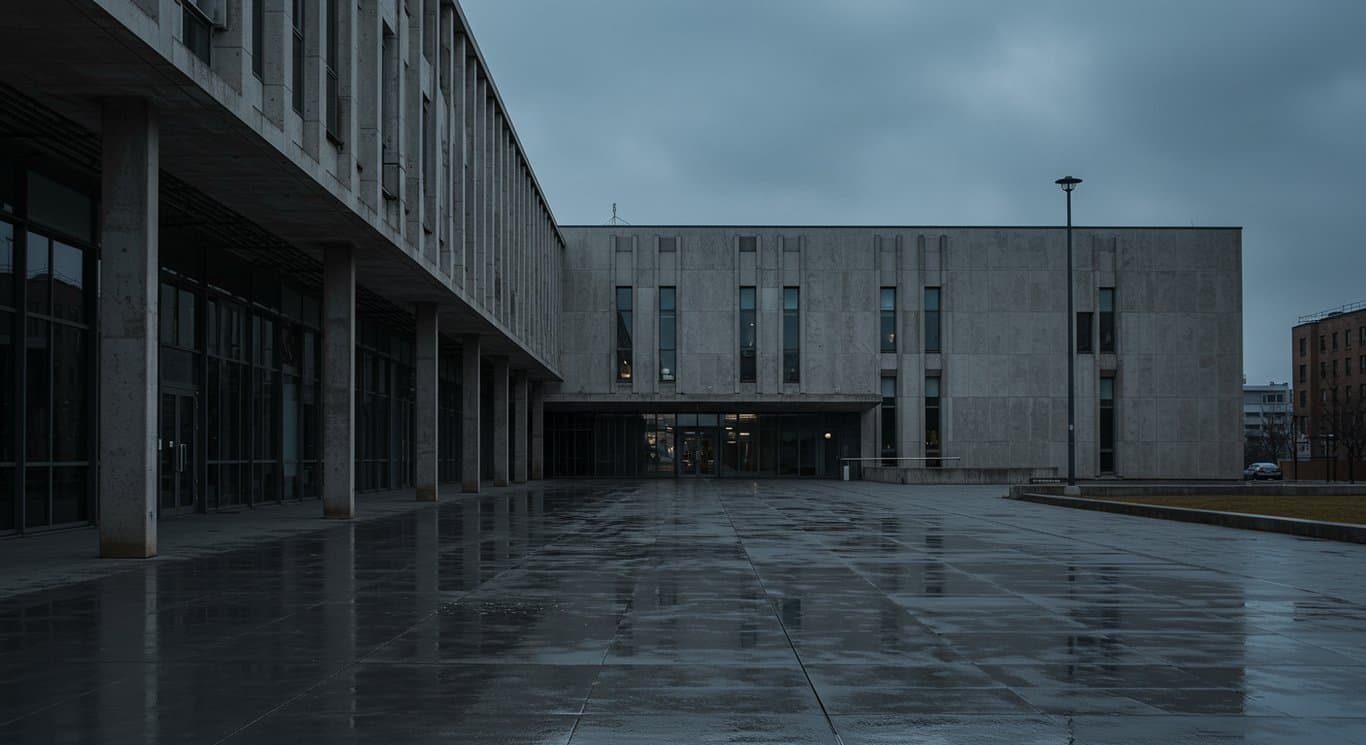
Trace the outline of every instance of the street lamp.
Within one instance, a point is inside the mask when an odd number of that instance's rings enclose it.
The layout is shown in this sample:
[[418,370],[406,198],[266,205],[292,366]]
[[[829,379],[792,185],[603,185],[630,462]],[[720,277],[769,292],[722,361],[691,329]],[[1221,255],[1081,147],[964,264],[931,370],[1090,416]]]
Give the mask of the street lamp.
[[1075,318],[1073,292],[1073,246],[1071,200],[1072,192],[1083,179],[1067,176],[1054,181],[1066,193],[1067,225],[1067,253],[1066,266],[1067,316],[1065,326],[1067,330],[1068,425],[1068,470],[1067,485],[1063,494],[1076,495],[1080,493],[1076,485],[1075,448],[1075,339],[1072,325]]

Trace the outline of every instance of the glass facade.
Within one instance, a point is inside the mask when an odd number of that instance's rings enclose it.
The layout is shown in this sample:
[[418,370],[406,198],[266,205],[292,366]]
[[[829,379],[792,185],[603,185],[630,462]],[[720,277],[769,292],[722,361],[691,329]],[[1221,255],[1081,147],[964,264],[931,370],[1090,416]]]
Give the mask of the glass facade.
[[603,477],[725,477],[740,478],[775,476],[838,478],[840,458],[857,458],[860,446],[859,414],[842,412],[799,414],[717,413],[670,412],[626,414],[603,414],[572,412],[547,412],[545,423],[545,461],[548,478]]
[[[168,213],[159,237],[162,264],[157,292],[158,378],[156,425],[157,502],[160,514],[207,511],[321,496],[321,313],[315,278],[284,278],[277,269],[254,266],[212,235],[181,226],[183,216]],[[0,456],[0,534],[90,523],[96,516],[97,352],[95,326],[97,281],[95,183],[57,168],[47,176],[0,157]],[[405,488],[412,484],[415,382],[412,331],[361,314],[357,324],[356,481],[358,490]],[[440,480],[459,481],[461,409],[458,350],[444,349],[439,370]]]
[[783,367],[783,382],[793,384],[800,383],[800,292],[798,287],[783,287],[782,335]]
[[616,379],[621,382],[628,382],[632,379],[633,359],[633,292],[631,287],[617,287],[615,293],[615,312]]
[[89,522],[93,517],[93,385],[95,281],[96,267],[94,202],[87,188],[78,188],[41,170],[31,170],[3,161],[0,173],[0,311],[0,532],[37,530]]
[[937,353],[941,351],[941,288],[935,287],[926,287],[924,291],[924,318],[925,346],[924,351],[928,353]]
[[885,460],[882,465],[889,466],[897,466],[897,447],[896,386],[896,376],[884,375],[880,382],[882,400],[881,405],[881,455]]
[[[1101,353],[1115,353],[1115,288],[1099,288],[1099,335],[1100,339],[1099,346]],[[1301,338],[1301,355],[1303,355],[1303,343],[1305,339]]]
[[1102,376],[1099,382],[1099,469],[1100,473],[1115,473],[1115,464],[1115,380],[1114,376]]
[[928,375],[925,380],[924,405],[924,427],[925,457],[932,459],[926,461],[927,467],[938,467],[942,466],[942,461],[938,459],[942,454],[940,396],[941,379],[939,375]]
[[755,383],[757,376],[756,351],[756,289],[752,286],[741,286],[739,290],[739,353],[740,383]]
[[880,351],[884,353],[896,353],[896,287],[882,287],[880,291]]
[[659,378],[661,382],[672,382],[676,380],[677,368],[677,331],[676,316],[677,308],[675,287],[667,286],[659,288]]

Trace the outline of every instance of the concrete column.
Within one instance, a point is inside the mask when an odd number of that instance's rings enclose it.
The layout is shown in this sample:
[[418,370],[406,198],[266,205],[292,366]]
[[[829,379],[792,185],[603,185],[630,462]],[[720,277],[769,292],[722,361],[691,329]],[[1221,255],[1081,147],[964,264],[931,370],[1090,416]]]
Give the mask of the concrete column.
[[518,371],[513,378],[513,390],[512,399],[513,403],[512,426],[513,441],[512,464],[512,479],[514,483],[525,483],[528,477],[528,382],[525,371]]
[[145,99],[119,99],[104,100],[102,111],[102,186],[101,235],[103,240],[99,318],[100,459],[98,468],[100,556],[110,558],[145,558],[157,555],[158,323],[159,258],[158,239],[159,209],[159,125],[155,111]]
[[467,334],[462,339],[462,419],[461,428],[463,449],[461,466],[462,492],[480,492],[481,459],[480,454],[481,441],[480,352],[480,337],[476,334]]
[[537,382],[531,385],[530,394],[530,448],[529,459],[530,479],[535,480],[544,479],[544,383]]
[[494,408],[493,454],[494,466],[494,486],[507,486],[509,482],[509,361],[507,357],[496,357],[493,362],[493,400],[491,404]]
[[416,362],[415,439],[416,471],[414,480],[417,500],[422,501],[437,501],[439,477],[438,457],[439,415],[439,349],[437,307],[435,303],[416,303]]
[[328,244],[324,251],[322,395],[323,443],[323,471],[322,484],[324,513],[327,518],[348,519],[354,517],[354,415],[356,315],[355,310],[355,269],[352,247],[347,244]]

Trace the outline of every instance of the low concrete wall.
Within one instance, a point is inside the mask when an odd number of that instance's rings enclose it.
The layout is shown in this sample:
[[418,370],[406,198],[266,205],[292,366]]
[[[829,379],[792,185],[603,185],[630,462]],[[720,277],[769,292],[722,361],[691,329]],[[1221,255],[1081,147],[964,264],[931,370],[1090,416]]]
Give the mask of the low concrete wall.
[[[1366,484],[1351,485],[1345,484],[1303,484],[1292,482],[1253,482],[1232,481],[1226,482],[1193,484],[1185,483],[1164,484],[1160,483],[1134,484],[1123,484],[1085,483],[1080,485],[1082,496],[1113,498],[1150,496],[1157,495],[1192,496],[1217,495],[1245,496],[1275,494],[1291,496],[1312,496],[1317,495],[1336,496],[1366,495]],[[1018,499],[1026,493],[1063,496],[1063,485],[1012,485],[1007,496]]]
[[1280,517],[1161,506],[1031,493],[1022,493],[1017,499],[1030,502],[1122,514],[1269,532],[1275,532],[1299,536],[1356,543],[1366,543],[1366,526]]
[[1056,468],[980,468],[950,467],[938,468],[879,466],[862,466],[862,480],[886,483],[913,484],[1009,484],[1029,481],[1034,478],[1056,478]]

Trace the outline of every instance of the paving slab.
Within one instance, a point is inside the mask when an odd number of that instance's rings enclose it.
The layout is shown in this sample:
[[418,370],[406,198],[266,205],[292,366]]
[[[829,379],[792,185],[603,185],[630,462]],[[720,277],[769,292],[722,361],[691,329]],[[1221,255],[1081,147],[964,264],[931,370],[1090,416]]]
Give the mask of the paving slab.
[[0,742],[353,743],[432,742],[511,743],[1218,743],[1329,742],[1366,745],[1366,586],[1359,582],[1366,546],[1003,501],[997,487],[909,486],[843,482],[713,481],[543,482],[437,506],[390,505],[362,521],[327,523],[284,511],[274,530],[256,532],[203,519],[162,525],[172,550],[162,559],[100,566],[58,550],[70,537],[25,538],[0,549]]

